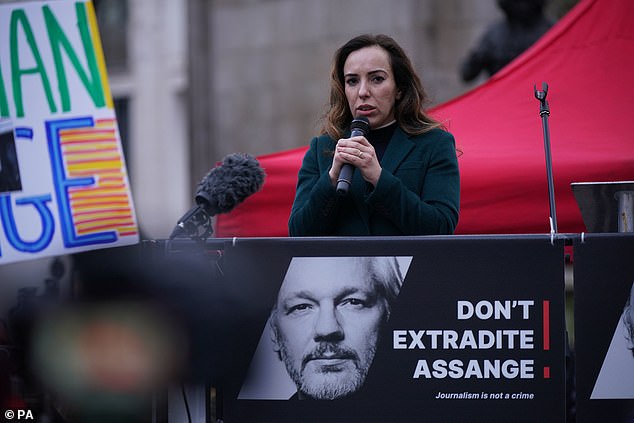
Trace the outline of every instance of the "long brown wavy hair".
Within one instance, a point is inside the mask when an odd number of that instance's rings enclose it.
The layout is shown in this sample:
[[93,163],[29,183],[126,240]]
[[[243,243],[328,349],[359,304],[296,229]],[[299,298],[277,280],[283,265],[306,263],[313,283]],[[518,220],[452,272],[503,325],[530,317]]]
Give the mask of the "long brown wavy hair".
[[322,132],[327,134],[335,140],[343,137],[353,119],[345,93],[344,78],[344,64],[351,53],[362,48],[373,46],[378,46],[384,49],[388,54],[397,89],[401,92],[401,98],[395,102],[395,118],[399,126],[409,135],[419,135],[442,125],[425,113],[424,106],[429,100],[426,94],[419,77],[416,73],[410,60],[404,51],[394,39],[384,34],[364,34],[350,40],[337,50],[334,56],[331,72],[331,87],[329,104],[326,112],[322,119]]

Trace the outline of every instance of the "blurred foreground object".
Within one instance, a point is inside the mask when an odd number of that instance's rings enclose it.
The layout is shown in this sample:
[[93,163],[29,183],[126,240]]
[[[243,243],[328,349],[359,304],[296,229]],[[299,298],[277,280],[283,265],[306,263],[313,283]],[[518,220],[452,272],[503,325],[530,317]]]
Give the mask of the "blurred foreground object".
[[92,251],[75,255],[75,281],[77,297],[66,304],[38,312],[31,338],[29,356],[30,369],[47,391],[55,395],[57,405],[71,421],[145,421],[151,414],[153,399],[166,393],[169,386],[184,383],[214,385],[231,376],[233,369],[233,360],[241,354],[236,345],[243,319],[249,319],[252,311],[248,294],[234,287],[222,277],[219,254],[213,254],[196,242],[188,241],[192,246],[191,250],[168,253],[162,245],[153,250],[140,246]]
[[157,389],[173,380],[182,368],[186,343],[172,321],[164,316],[159,309],[154,309],[149,304],[128,302],[112,303],[68,307],[48,313],[43,316],[33,335],[32,363],[34,372],[47,388],[58,395],[67,409],[82,416],[94,413],[98,415],[105,413],[127,414],[141,411],[151,395]]

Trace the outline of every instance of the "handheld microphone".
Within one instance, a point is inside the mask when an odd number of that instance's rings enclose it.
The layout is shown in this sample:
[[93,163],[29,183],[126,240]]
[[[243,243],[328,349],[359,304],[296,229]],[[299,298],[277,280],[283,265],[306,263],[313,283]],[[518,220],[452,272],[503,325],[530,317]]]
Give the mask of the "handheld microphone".
[[[346,195],[351,184],[354,167],[347,163],[342,166],[339,176],[338,175],[336,190],[339,195]],[[351,137],[358,136],[366,136],[370,132],[369,120],[364,117],[355,117],[351,123]]]
[[221,165],[215,167],[199,182],[195,195],[196,205],[180,218],[170,238],[184,234],[197,239],[204,239],[213,233],[210,223],[210,218],[220,213],[228,213],[248,197],[261,189],[265,178],[265,173],[257,160],[253,156],[243,153],[234,153],[225,156]]

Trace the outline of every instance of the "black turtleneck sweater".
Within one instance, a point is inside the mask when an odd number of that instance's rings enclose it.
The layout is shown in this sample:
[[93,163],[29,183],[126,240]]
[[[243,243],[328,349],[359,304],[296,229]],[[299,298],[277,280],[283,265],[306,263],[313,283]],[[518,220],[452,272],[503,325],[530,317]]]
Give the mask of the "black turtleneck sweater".
[[371,130],[366,137],[373,147],[374,147],[377,158],[380,163],[388,145],[390,140],[392,137],[397,126],[397,121],[393,122],[393,123],[378,129]]

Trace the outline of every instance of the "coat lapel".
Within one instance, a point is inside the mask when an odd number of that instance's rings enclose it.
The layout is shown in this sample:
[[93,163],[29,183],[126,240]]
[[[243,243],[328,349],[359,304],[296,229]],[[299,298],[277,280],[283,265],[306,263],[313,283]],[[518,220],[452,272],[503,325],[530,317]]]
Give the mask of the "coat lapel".
[[408,135],[403,132],[399,127],[397,127],[388,145],[381,163],[382,168],[392,173],[394,173],[398,167],[412,150],[416,145],[410,140]]
[[[416,146],[403,131],[397,127],[387,147],[381,162],[382,168],[394,174],[394,172],[412,150]],[[367,229],[369,234],[370,228],[370,218],[367,207],[365,203],[366,182],[362,177],[360,172],[355,171],[352,182],[351,191],[355,193],[353,201],[362,219],[364,225]]]

